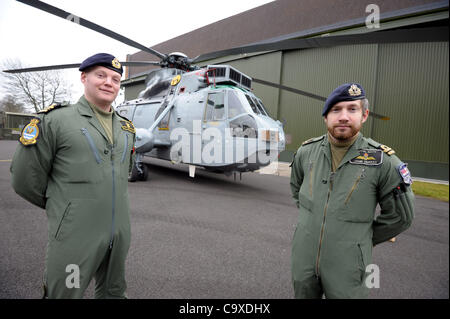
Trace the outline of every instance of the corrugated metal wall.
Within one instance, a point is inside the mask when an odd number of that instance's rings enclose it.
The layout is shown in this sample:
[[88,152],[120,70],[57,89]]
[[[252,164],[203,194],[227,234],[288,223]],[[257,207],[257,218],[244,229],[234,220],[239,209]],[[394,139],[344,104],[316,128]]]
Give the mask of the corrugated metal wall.
[[448,162],[449,156],[449,88],[449,61],[448,42],[444,43],[418,43],[386,44],[380,45],[379,54],[380,61],[378,69],[378,78],[375,111],[390,115],[391,120],[384,123],[376,122],[373,131],[374,139],[378,139],[396,150],[402,158],[419,161],[436,162]]

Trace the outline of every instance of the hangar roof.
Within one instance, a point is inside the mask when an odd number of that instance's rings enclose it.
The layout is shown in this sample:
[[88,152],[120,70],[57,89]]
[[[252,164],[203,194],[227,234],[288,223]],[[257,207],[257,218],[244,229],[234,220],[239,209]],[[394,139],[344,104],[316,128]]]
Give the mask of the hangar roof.
[[[180,51],[192,58],[204,53],[227,49],[245,45],[305,37],[363,26],[370,11],[366,12],[367,3],[359,0],[278,0],[213,23],[156,45],[151,48],[163,53],[169,53],[175,51]],[[380,21],[386,21],[430,13],[446,9],[448,10],[448,0],[377,0],[376,4],[380,9]],[[155,60],[154,56],[146,52],[141,51],[127,56],[127,61],[138,61]],[[126,78],[132,78],[144,74],[154,67],[129,67]]]

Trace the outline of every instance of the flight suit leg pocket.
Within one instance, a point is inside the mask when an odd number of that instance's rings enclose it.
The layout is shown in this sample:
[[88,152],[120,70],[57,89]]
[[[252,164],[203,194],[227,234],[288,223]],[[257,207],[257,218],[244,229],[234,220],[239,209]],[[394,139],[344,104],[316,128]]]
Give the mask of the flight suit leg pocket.
[[358,264],[358,268],[360,275],[360,282],[362,283],[364,279],[366,266],[364,261],[363,252],[360,244],[358,242],[357,247],[357,254]]
[[371,263],[371,257],[372,253],[371,250],[372,244],[358,243],[357,244],[358,266],[359,267],[361,284],[364,284],[368,273],[366,272],[367,268]]
[[57,240],[62,240],[67,232],[71,222],[71,217],[69,217],[69,215],[71,207],[71,202],[69,202],[66,207],[59,221],[58,225],[54,234],[54,238]]
[[[71,199],[67,205],[60,219],[53,238],[57,241],[65,241],[69,240],[72,243],[76,243],[80,244],[95,235],[100,236],[105,232],[109,234],[110,227],[109,220],[109,213],[105,216],[101,207],[96,200],[90,199]],[[105,227],[104,223],[103,220],[108,220]]]

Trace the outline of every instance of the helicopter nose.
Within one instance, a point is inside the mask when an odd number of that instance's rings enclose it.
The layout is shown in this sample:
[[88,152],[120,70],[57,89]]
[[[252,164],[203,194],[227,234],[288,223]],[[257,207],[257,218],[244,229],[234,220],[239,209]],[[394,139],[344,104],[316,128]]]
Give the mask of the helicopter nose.
[[143,153],[148,152],[152,150],[154,145],[154,135],[151,133],[146,129],[140,128],[136,128],[136,140],[135,144],[136,152],[141,153]]

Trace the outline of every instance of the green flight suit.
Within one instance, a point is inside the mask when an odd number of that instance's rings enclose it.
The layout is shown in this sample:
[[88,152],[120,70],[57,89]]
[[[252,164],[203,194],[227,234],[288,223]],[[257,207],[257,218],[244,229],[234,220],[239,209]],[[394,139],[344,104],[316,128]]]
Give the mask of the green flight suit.
[[[75,105],[52,107],[37,116],[38,120],[34,120],[38,133],[31,127],[25,127],[23,131],[29,131],[33,138],[22,133],[25,142],[18,145],[11,165],[12,185],[17,193],[30,202],[46,210],[48,221],[48,239],[44,280],[44,288],[49,298],[81,298],[91,279],[96,277],[95,298],[119,298],[126,297],[125,262],[130,243],[130,226],[128,188],[128,174],[132,165],[135,136],[133,124],[114,112],[112,124],[114,145],[110,143],[103,128],[83,95]],[[66,281],[68,277],[75,274],[68,265],[76,265],[79,269],[79,288],[68,288]],[[69,282],[75,283],[73,277]]]
[[[367,276],[366,267],[372,263],[372,249],[375,245],[390,239],[407,229],[411,225],[414,214],[414,196],[411,188],[399,172],[399,168],[402,163],[392,150],[370,139],[363,137],[361,133],[349,149],[334,173],[332,171],[330,144],[326,135],[306,141],[297,151],[293,161],[290,182],[292,195],[299,210],[298,222],[293,238],[291,267],[295,298],[321,298],[323,293],[328,298],[366,298],[369,294],[364,280]],[[382,212],[375,219],[375,210],[378,203]]]

